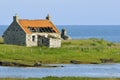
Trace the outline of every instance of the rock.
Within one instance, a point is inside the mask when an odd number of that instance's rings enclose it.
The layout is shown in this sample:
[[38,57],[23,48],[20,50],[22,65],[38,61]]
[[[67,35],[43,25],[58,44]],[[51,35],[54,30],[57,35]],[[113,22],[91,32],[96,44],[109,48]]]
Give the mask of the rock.
[[71,59],[70,63],[75,64],[80,64],[81,62],[82,61],[72,60]]
[[27,67],[31,65],[27,65],[14,62],[10,62],[0,61],[0,66],[14,66],[23,67]]
[[2,62],[0,60],[0,65],[2,65]]
[[15,64],[11,62],[2,62],[1,60],[0,65],[3,66],[15,66]]
[[42,66],[42,61],[38,62],[37,62],[33,65],[36,67]]
[[93,62],[85,61],[81,61],[75,60],[71,60],[70,63],[75,64],[99,64],[97,62]]
[[89,63],[92,64],[98,64],[100,63],[94,62]]
[[110,63],[114,62],[113,59],[109,58],[111,59],[100,59],[101,63]]

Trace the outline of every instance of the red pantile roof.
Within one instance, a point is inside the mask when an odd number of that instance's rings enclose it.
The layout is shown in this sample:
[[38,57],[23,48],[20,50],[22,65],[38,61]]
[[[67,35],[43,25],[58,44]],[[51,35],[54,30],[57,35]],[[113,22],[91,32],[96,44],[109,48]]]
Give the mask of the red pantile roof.
[[41,28],[44,27],[42,28],[46,27],[50,27],[56,32],[54,33],[59,33],[59,32],[55,26],[51,21],[47,20],[19,20],[19,23],[24,31],[28,34],[31,34],[33,32],[29,31],[28,27],[32,27],[39,28],[37,27]]

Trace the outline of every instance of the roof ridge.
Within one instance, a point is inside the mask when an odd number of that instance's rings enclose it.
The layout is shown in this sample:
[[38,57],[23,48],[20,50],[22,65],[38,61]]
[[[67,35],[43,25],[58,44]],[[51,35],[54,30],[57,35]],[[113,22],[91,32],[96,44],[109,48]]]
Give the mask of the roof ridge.
[[42,19],[20,19],[18,20],[23,20],[34,21],[40,20],[41,22],[41,20],[45,21],[49,21],[50,20]]

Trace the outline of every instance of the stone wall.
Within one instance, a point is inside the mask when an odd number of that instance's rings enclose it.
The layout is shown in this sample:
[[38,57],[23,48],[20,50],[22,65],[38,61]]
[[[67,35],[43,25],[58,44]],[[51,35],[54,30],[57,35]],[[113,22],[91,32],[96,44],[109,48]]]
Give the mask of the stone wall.
[[49,41],[49,47],[52,48],[57,48],[61,47],[61,39],[56,39],[50,38]]
[[4,33],[3,35],[4,41],[5,44],[9,44],[18,45],[26,45],[26,35],[22,28],[20,26],[17,22],[13,21],[12,23]]
[[[36,34],[26,34],[26,46],[29,47],[34,46],[38,46],[37,41],[38,41],[37,38],[38,38]],[[34,41],[32,40],[32,36],[35,36]]]
[[[59,33],[33,33],[33,34],[26,34],[26,46],[31,47],[31,46],[37,46],[40,45],[40,43],[38,43],[39,38],[38,38],[39,36],[43,36],[43,37],[41,37],[41,41],[43,39],[43,42],[45,46],[48,46],[49,47],[49,41],[48,41],[48,37],[52,36],[52,37],[55,37],[55,38],[60,39],[60,34]],[[32,37],[33,38],[33,36],[35,36],[35,40],[33,41]],[[44,37],[44,38],[43,37]],[[39,42],[40,42],[40,41]],[[43,45],[43,44],[42,45]]]

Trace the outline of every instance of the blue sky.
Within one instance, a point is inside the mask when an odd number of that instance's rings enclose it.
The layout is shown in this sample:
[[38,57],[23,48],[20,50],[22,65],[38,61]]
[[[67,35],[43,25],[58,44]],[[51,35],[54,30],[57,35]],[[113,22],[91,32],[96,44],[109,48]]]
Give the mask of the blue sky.
[[12,17],[17,13],[20,19],[44,19],[49,12],[50,16],[51,14],[52,20],[56,25],[120,25],[120,0],[0,0],[0,25],[4,25],[5,24],[9,25],[12,21]]

